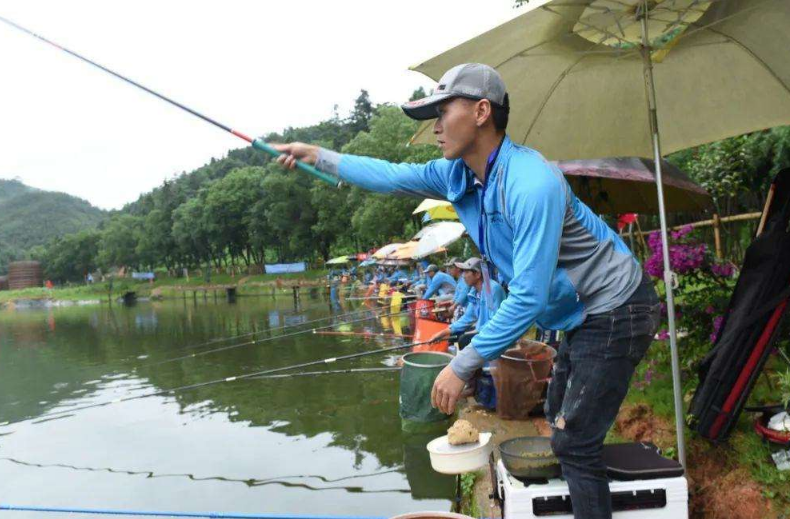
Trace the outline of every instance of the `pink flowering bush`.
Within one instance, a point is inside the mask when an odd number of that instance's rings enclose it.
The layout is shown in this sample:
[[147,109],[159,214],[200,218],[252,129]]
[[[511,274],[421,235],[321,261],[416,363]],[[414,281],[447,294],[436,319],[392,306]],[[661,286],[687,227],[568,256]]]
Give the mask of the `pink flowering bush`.
[[[697,238],[691,225],[670,233],[669,258],[671,268],[678,278],[678,287],[675,292],[677,328],[687,334],[679,344],[684,365],[690,368],[705,354],[718,337],[723,319],[723,314],[734,286],[737,269],[731,262],[717,262],[708,247]],[[662,280],[664,267],[662,245],[659,232],[649,234],[648,243],[652,253],[645,263],[645,271],[653,277]],[[658,340],[667,340],[669,335],[665,325],[658,335]],[[666,317],[666,307],[662,302],[662,315]]]

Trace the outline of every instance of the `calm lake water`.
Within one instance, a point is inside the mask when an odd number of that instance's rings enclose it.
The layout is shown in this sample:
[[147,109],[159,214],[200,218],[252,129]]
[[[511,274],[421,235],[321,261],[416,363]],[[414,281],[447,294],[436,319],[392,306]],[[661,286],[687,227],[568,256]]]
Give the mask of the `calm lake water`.
[[[403,339],[301,334],[169,363],[160,362],[187,354],[248,341],[250,337],[195,347],[213,339],[258,331],[258,338],[371,317],[364,307],[351,303],[333,309],[326,300],[304,297],[297,308],[292,298],[245,297],[232,304],[207,298],[140,303],[132,307],[102,305],[0,312],[0,503],[68,507],[230,512],[350,515],[385,515],[429,509],[448,511],[454,491],[454,479],[433,473],[424,446],[430,437],[402,434],[398,412],[398,373],[389,372],[363,373],[237,381],[54,416],[69,408],[272,368],[400,344]],[[408,318],[375,318],[334,328],[351,331],[408,331]],[[332,365],[332,369],[383,367],[393,358],[383,354]],[[37,514],[1,512],[7,518],[41,517]],[[299,328],[266,330],[331,317]]]

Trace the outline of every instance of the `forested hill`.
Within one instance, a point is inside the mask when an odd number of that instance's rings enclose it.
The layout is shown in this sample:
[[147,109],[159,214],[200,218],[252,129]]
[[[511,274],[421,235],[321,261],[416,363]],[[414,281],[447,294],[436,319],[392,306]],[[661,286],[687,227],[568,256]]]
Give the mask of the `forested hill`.
[[54,239],[68,234],[95,227],[107,217],[107,213],[86,201],[68,194],[35,189],[25,185],[17,180],[0,180],[0,273],[4,273],[8,260],[25,257],[33,247],[46,245]]
[[[79,281],[89,272],[99,268],[105,271],[122,266],[134,269],[181,271],[183,267],[239,268],[259,271],[265,263],[295,261],[316,262],[336,254],[347,254],[413,235],[417,227],[412,212],[420,200],[372,194],[350,186],[339,189],[299,172],[288,172],[272,162],[269,156],[249,147],[234,150],[196,169],[167,179],[159,186],[111,215],[96,228],[60,236],[26,256],[43,261],[46,277],[56,282]],[[282,133],[261,136],[268,142],[304,141],[351,153],[374,156],[397,162],[423,162],[439,155],[436,146],[407,145],[418,126],[396,106],[373,105],[363,89],[347,117],[335,116],[311,126],[285,129]],[[413,99],[426,94],[420,89],[413,93]]]

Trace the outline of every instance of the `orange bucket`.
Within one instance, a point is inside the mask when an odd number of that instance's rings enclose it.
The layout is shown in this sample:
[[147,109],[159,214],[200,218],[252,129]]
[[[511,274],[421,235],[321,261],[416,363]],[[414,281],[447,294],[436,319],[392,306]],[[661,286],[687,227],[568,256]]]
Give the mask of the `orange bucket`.
[[[450,326],[446,323],[430,319],[418,317],[416,321],[416,329],[413,342],[418,343],[428,341],[433,336],[440,331],[447,329]],[[447,352],[449,347],[449,342],[445,340],[436,343],[419,345],[414,347],[412,351],[417,352],[426,351]]]
[[415,308],[415,317],[420,318],[428,318],[433,317],[434,302],[430,300],[423,299],[419,299],[415,301],[414,310]]

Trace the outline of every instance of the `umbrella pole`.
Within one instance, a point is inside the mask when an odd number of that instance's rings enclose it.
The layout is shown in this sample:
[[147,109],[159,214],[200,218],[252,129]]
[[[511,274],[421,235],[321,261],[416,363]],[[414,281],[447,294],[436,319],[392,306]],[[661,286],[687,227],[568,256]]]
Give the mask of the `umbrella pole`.
[[686,463],[684,431],[684,410],[682,394],[679,356],[677,342],[673,286],[675,277],[671,269],[669,257],[669,245],[667,228],[662,175],[660,137],[658,123],[654,78],[647,22],[649,14],[648,0],[643,0],[641,17],[642,33],[642,44],[641,51],[644,67],[644,76],[648,106],[648,113],[655,166],[657,193],[658,199],[664,270],[664,279],[666,294],[672,372],[678,461],[686,468]]

